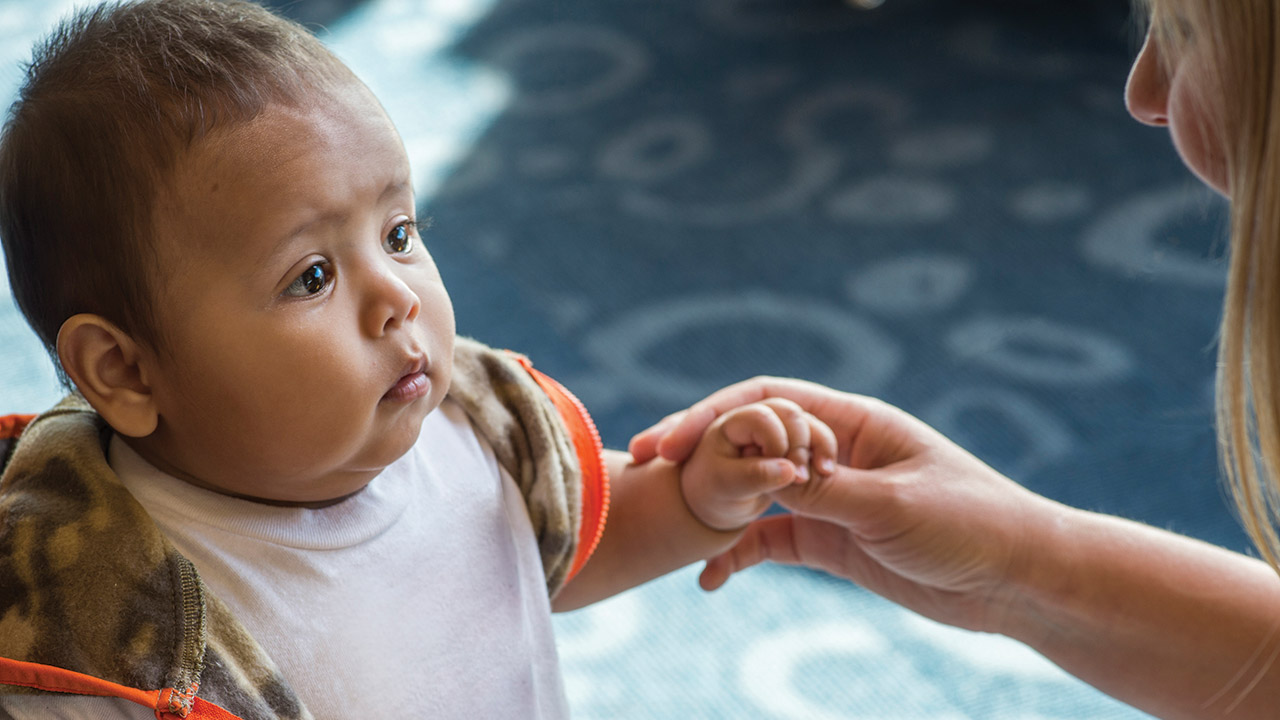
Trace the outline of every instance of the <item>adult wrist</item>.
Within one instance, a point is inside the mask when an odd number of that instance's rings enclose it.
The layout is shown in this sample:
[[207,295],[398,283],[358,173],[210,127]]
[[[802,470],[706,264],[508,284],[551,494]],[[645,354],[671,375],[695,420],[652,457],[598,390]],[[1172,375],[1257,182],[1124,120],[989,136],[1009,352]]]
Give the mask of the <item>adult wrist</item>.
[[1088,589],[1081,585],[1077,569],[1079,557],[1078,535],[1088,513],[1039,496],[1033,496],[1021,518],[1020,534],[1014,542],[1015,552],[1004,580],[993,594],[995,599],[985,630],[1010,637],[1035,648],[1042,648],[1066,628],[1061,618],[1076,601],[1078,593]]

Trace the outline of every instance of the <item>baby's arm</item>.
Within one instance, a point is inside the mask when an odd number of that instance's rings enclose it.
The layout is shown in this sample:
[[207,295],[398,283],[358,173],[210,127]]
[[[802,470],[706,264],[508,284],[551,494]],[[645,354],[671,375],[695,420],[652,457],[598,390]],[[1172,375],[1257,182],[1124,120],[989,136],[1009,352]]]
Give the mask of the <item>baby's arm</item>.
[[[594,554],[577,576],[554,597],[553,608],[558,611],[578,608],[638,585],[686,565],[718,554],[730,548],[741,534],[742,527],[769,507],[768,493],[798,480],[801,471],[786,456],[820,469],[835,458],[836,441],[830,430],[789,401],[772,399],[727,412],[708,429],[693,456],[684,467],[660,458],[636,465],[627,453],[606,450],[605,457],[611,479],[611,506],[604,534]],[[685,489],[692,493],[686,502]]]

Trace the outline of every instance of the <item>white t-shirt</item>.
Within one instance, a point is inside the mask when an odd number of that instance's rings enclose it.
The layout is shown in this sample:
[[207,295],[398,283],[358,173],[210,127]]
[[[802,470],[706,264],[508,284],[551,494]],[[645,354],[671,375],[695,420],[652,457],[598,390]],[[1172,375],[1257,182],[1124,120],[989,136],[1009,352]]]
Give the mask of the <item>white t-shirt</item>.
[[[338,720],[396,715],[439,718],[568,718],[568,712],[558,664],[541,561],[522,495],[458,406],[448,400],[426,418],[418,443],[358,494],[331,507],[316,509],[274,507],[209,492],[161,473],[116,437],[109,448],[110,465],[179,551],[194,563],[208,589],[224,602],[279,666],[282,673],[317,720]],[[151,720],[155,712],[121,699],[51,696],[12,696],[0,705],[17,719]]]

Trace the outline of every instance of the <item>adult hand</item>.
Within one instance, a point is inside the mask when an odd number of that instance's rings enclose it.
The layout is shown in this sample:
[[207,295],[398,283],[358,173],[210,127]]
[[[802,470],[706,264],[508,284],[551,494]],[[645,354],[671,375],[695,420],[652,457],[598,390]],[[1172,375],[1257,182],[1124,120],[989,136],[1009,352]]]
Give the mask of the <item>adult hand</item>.
[[734,548],[709,561],[700,581],[707,590],[721,586],[732,573],[765,560],[811,567],[853,580],[868,589],[938,621],[975,630],[1000,631],[1019,588],[1036,571],[1035,549],[1069,509],[1028,491],[990,468],[913,416],[875,399],[844,393],[799,380],[759,377],[723,389],[633,438],[631,450],[638,463],[659,455],[676,462],[686,459],[707,426],[720,414],[746,403],[777,397],[789,399],[830,426],[837,438],[839,466],[833,474],[776,492],[774,498],[793,514],[765,517],[753,523]]

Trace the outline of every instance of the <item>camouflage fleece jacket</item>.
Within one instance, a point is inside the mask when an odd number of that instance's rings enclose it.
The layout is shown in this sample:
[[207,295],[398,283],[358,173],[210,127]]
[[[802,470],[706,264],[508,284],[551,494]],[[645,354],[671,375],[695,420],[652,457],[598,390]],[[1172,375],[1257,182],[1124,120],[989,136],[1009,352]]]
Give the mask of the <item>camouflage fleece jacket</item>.
[[[174,548],[110,470],[104,452],[112,430],[82,399],[74,394],[38,418],[0,417],[0,672],[0,693],[71,693],[121,697],[155,709],[158,719],[278,720],[311,718],[270,658],[220,600],[206,589],[192,564]],[[608,502],[608,480],[595,427],[580,403],[559,384],[532,368],[526,359],[459,338],[449,396],[460,403],[522,491],[539,544],[549,593],[554,594],[585,562],[601,535]]]

